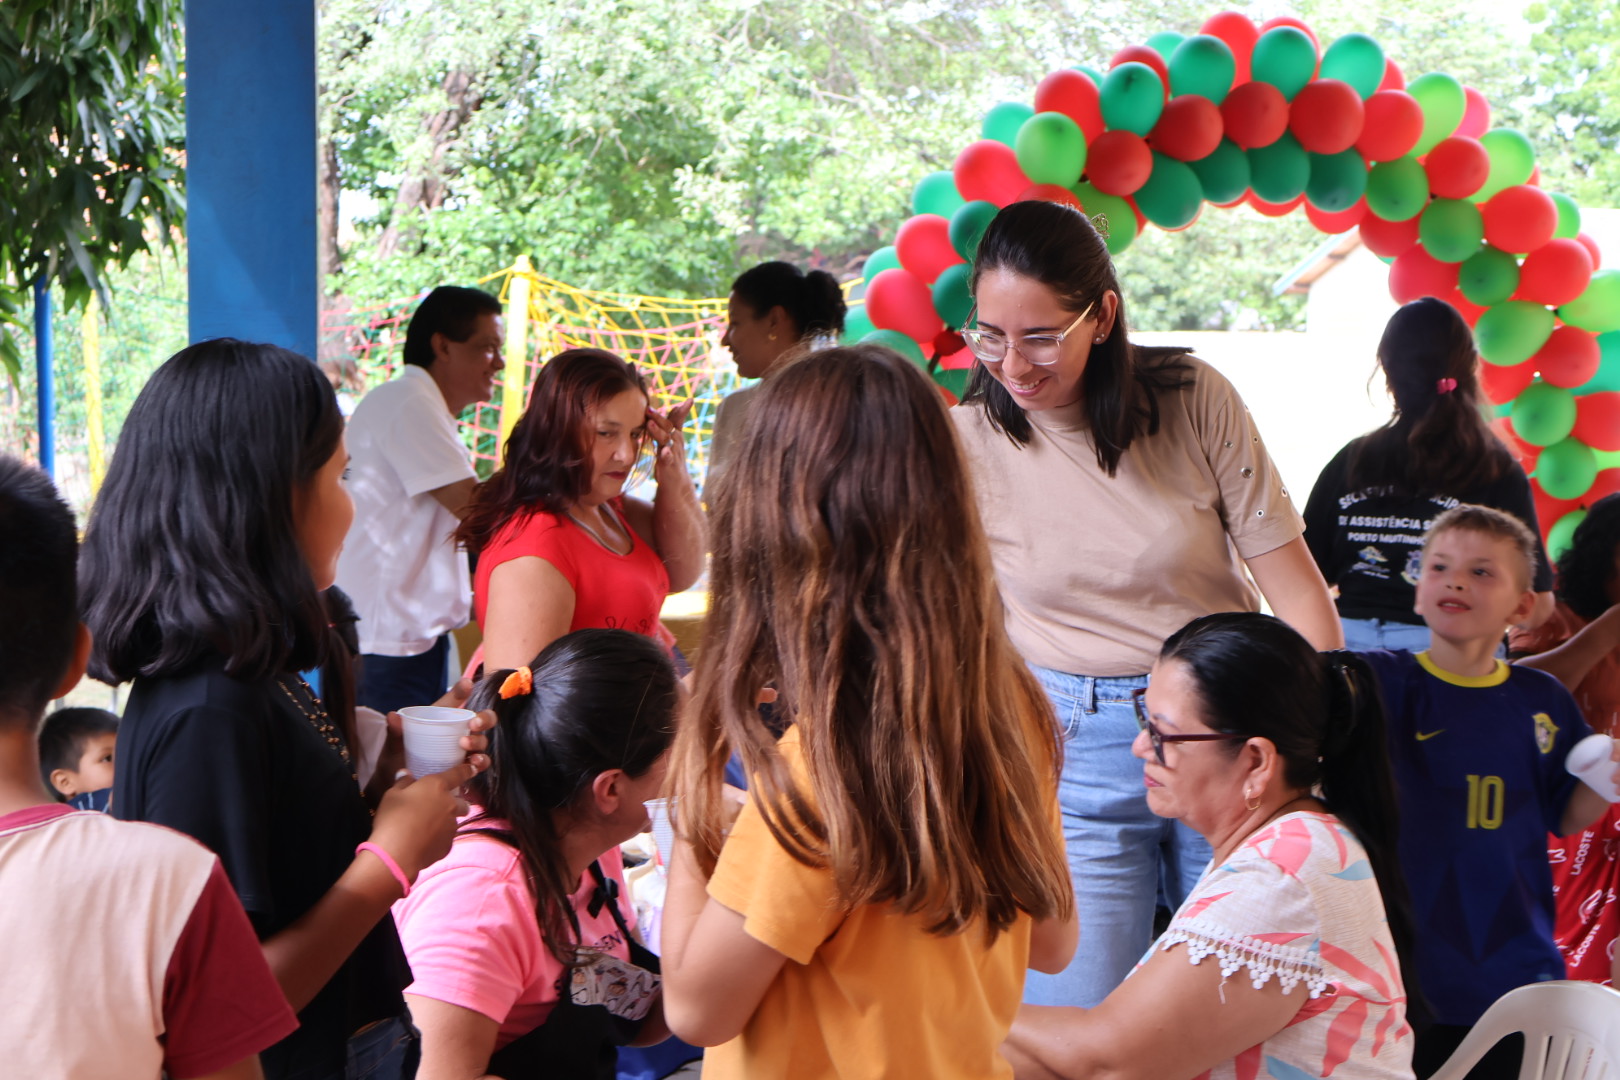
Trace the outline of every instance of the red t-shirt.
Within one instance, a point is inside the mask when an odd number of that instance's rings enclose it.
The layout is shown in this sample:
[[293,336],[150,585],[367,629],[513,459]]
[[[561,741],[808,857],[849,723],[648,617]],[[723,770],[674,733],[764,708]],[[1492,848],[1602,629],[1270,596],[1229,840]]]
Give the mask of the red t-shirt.
[[474,593],[476,619],[483,626],[488,603],[490,577],[497,566],[517,558],[532,556],[546,560],[563,575],[575,592],[575,605],[569,631],[590,628],[615,628],[633,631],[669,643],[660,621],[662,605],[669,592],[669,578],[662,560],[649,542],[633,530],[623,515],[622,496],[607,504],[632,540],[632,551],[623,555],[610,551],[567,516],[540,512],[510,521],[478,556]]

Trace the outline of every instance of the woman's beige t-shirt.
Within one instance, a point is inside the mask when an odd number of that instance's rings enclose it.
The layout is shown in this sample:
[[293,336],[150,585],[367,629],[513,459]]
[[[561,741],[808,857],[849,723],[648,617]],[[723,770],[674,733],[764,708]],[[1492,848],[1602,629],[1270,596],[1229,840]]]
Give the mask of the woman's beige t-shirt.
[[1304,526],[1243,402],[1228,381],[1206,363],[1188,356],[1190,386],[1159,392],[1160,430],[1137,438],[1122,456],[1113,479],[1099,467],[1081,407],[1029,413],[1033,438],[1023,447],[989,425],[981,405],[960,405],[950,410],[972,470],[979,506],[1007,613],[1008,634],[1027,661],[1043,667],[1090,676],[1134,675],[1148,672],[1165,638],[1195,617],[1214,612],[1259,610],[1259,596],[1240,561],[1277,549],[1302,535]]

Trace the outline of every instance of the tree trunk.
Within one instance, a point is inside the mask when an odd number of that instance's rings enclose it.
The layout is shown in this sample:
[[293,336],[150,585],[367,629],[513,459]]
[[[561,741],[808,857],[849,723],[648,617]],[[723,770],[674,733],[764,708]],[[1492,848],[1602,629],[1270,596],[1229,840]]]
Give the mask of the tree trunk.
[[423,119],[423,126],[431,141],[426,159],[401,183],[388,224],[379,236],[378,253],[385,257],[416,250],[419,246],[417,225],[420,214],[439,208],[445,200],[452,171],[447,163],[449,152],[457,140],[461,129],[483,102],[482,91],[473,88],[472,72],[454,69],[445,76],[442,84],[448,107]]

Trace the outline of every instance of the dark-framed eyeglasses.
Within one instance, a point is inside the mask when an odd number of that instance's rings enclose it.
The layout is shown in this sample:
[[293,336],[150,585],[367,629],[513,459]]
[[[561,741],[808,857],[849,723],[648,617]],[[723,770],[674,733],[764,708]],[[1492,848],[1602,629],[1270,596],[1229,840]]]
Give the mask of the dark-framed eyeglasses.
[[1031,365],[1046,366],[1054,364],[1061,358],[1061,344],[1090,315],[1097,305],[1094,301],[1060,333],[1027,335],[1014,341],[998,333],[967,327],[976,320],[976,302],[972,308],[960,333],[972,353],[980,360],[989,363],[1000,362],[1005,358],[1010,348],[1015,348]]
[[1145,701],[1146,688],[1138,688],[1131,691],[1136,717],[1140,728],[1147,733],[1157,761],[1162,767],[1167,765],[1163,749],[1164,744],[1180,742],[1244,741],[1249,737],[1211,733],[1207,734],[1164,734],[1151,719]]

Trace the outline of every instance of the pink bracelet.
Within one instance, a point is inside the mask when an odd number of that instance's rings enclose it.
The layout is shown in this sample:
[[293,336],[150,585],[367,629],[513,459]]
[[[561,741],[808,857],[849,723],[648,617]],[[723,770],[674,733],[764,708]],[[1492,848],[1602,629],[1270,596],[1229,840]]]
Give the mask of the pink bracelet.
[[411,889],[411,884],[402,869],[393,857],[379,845],[367,840],[357,845],[354,853],[358,856],[361,851],[369,851],[380,860],[400,885],[402,889],[402,897],[408,897]]

